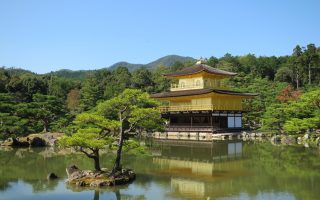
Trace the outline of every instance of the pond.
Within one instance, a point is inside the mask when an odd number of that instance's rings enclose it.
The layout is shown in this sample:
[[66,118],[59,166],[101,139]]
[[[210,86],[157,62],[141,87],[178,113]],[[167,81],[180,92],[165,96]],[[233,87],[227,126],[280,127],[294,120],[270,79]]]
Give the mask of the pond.
[[[45,199],[49,200],[54,199],[83,200],[92,199],[96,200],[109,199],[209,199],[283,199],[287,200],[296,199],[319,199],[320,193],[320,150],[293,146],[275,146],[268,142],[236,141],[222,141],[208,142],[165,140],[149,140],[142,142],[147,145],[151,155],[124,155],[124,166],[135,169],[138,178],[132,183],[128,185],[110,188],[102,188],[98,189],[70,187],[64,183],[66,176],[65,167],[74,164],[83,169],[88,169],[92,168],[91,160],[80,154],[71,153],[66,151],[49,148],[18,149],[6,148],[0,148],[0,199],[7,200],[20,199],[29,200]],[[105,153],[101,158],[103,167],[111,167],[109,163],[115,158],[111,155]],[[54,181],[46,181],[46,175],[51,172],[57,174],[60,178]]]

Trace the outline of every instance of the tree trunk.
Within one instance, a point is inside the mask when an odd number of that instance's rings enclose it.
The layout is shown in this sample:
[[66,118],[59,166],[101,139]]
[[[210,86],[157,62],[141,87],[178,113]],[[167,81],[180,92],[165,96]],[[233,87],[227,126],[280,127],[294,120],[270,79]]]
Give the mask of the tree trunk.
[[296,75],[296,88],[299,89],[299,76],[297,72]]
[[44,126],[43,132],[45,132],[45,133],[49,132],[48,124],[45,123]]
[[121,162],[122,148],[124,140],[124,133],[122,125],[122,124],[121,122],[120,131],[120,137],[119,139],[117,153],[116,158],[112,172],[113,173],[114,173],[119,170],[121,170]]
[[309,85],[311,85],[311,63],[309,63],[308,68],[308,73]]
[[96,149],[92,152],[94,152],[94,157],[93,155],[94,162],[94,166],[96,171],[101,171],[100,164],[99,153],[99,149]]

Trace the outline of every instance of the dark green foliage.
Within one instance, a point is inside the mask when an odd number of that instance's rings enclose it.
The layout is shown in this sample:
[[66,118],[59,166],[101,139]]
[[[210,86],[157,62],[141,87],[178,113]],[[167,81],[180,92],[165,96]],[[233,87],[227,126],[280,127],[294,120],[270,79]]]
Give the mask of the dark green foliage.
[[312,131],[320,127],[320,89],[314,89],[314,90],[304,93],[301,97],[296,100],[280,103],[281,102],[275,103],[268,107],[263,117],[263,128],[267,130],[272,130],[278,132],[283,132],[293,134],[299,133],[303,133],[307,131]]
[[80,91],[80,106],[83,111],[85,111],[89,110],[95,106],[97,101],[102,98],[103,94],[103,90],[101,87],[100,81],[97,77],[96,74],[91,74],[83,83],[82,87]]
[[[75,88],[80,88],[80,82],[72,79],[63,78],[51,75],[46,77],[48,82],[48,90],[47,94],[50,95],[58,97],[65,100],[69,91]],[[44,94],[46,93],[41,93]]]
[[[134,88],[151,93],[168,91],[172,80],[166,79],[163,74],[170,73],[191,66],[196,62],[193,58],[172,55],[164,57],[145,65],[138,64],[134,65],[124,62],[118,63],[112,69],[88,70],[73,71],[69,70],[62,70],[42,75],[38,75],[29,71],[15,68],[0,68],[0,92],[1,136],[12,134],[18,136],[47,129],[51,126],[51,130],[62,130],[73,120],[74,116],[83,111],[88,111],[92,109],[100,102],[111,99],[122,93],[125,89]],[[320,84],[320,49],[313,44],[303,47],[297,45],[290,56],[270,57],[249,54],[242,56],[234,56],[227,54],[220,58],[211,57],[206,61],[208,65],[221,69],[237,72],[237,76],[225,82],[232,90],[259,93],[258,97],[245,102],[245,107],[251,111],[244,114],[245,123],[249,128],[261,128],[263,120],[268,128],[279,131],[293,131],[292,126],[299,127],[299,131],[303,133],[307,129],[318,128],[315,124],[316,119],[312,119],[307,122],[302,120],[306,118],[312,118],[317,114],[313,113],[306,114],[297,110],[301,115],[291,115],[287,118],[283,119],[289,111],[285,109],[284,114],[279,114],[283,106],[295,107],[295,104],[286,102],[280,103],[276,98],[286,86],[291,85],[302,92],[307,91],[311,88],[317,88]],[[264,120],[276,115],[274,122]],[[305,124],[313,124],[313,127],[305,126]],[[39,100],[40,94],[43,98]],[[290,123],[289,117],[293,119]]]
[[127,68],[125,67],[119,67],[117,68],[111,72],[110,76],[107,77],[107,79],[104,92],[104,97],[105,99],[109,99],[116,96],[126,89],[127,88],[128,88],[132,85],[131,74]]
[[148,70],[145,68],[140,68],[136,70],[132,73],[132,82],[133,88],[142,89],[148,92],[151,92],[155,84],[152,79],[152,73]]

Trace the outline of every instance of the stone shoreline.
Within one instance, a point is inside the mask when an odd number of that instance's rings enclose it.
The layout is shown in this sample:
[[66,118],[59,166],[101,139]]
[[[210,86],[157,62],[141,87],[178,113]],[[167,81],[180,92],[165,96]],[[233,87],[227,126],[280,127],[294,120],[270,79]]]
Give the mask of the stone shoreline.
[[47,132],[49,133],[43,133],[31,134],[27,136],[23,137],[13,138],[9,138],[1,143],[0,145],[3,146],[22,147],[37,147],[54,146],[59,138],[60,138],[65,134],[63,133],[53,133]]

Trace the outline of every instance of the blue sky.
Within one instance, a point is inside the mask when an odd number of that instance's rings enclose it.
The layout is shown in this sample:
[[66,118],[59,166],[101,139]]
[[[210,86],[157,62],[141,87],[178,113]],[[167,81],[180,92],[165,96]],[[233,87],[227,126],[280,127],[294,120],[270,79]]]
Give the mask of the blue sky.
[[314,0],[243,0],[219,0],[113,0],[96,1],[82,0],[0,0],[0,66],[19,67],[39,73],[43,73],[65,68],[74,70],[81,69],[96,69],[109,66],[117,61],[127,61],[133,63],[147,63],[166,55],[173,54],[197,58],[214,56],[220,57],[227,53],[234,55],[244,55],[250,53],[269,56],[274,55],[278,56],[291,54],[293,47],[298,44],[305,46],[310,43],[320,45],[320,1]]

